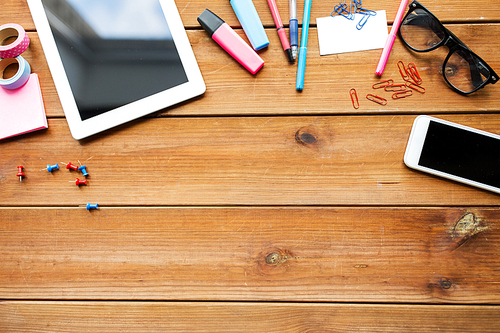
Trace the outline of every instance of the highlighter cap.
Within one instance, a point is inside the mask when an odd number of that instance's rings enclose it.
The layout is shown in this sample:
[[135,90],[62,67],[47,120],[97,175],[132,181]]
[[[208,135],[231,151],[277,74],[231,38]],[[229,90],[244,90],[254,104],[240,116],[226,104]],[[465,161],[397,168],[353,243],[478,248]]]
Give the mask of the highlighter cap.
[[253,47],[256,51],[264,48],[269,45],[269,41],[260,18],[252,1],[253,0],[230,0],[230,3],[245,33]]
[[198,16],[197,20],[204,29],[212,36],[225,22],[219,17],[208,9],[206,9]]

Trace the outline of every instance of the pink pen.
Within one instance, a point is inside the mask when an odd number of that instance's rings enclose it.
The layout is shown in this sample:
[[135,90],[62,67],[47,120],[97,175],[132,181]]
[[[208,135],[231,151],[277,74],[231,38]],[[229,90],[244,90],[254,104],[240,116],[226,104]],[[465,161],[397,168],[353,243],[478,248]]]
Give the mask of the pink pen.
[[287,37],[286,34],[275,0],[267,0],[269,6],[275,23],[280,40],[284,50],[287,54],[289,62],[293,62],[294,61],[291,47]]
[[253,74],[255,74],[264,66],[264,61],[231,27],[220,18],[208,9],[205,9],[197,19],[200,24],[211,36],[214,41],[215,41],[227,52],[244,67]]
[[408,4],[408,0],[402,0],[392,26],[391,30],[389,34],[384,48],[375,73],[379,76],[382,76],[389,57],[391,51],[396,38],[396,35],[402,20],[404,12]]

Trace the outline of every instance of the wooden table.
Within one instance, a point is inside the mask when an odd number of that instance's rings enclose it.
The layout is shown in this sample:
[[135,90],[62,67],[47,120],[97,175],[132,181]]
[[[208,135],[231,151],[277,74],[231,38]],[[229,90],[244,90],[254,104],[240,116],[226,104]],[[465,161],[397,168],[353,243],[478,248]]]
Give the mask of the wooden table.
[[[295,91],[296,66],[287,64],[266,1],[254,1],[270,40],[270,46],[260,53],[266,64],[256,76],[250,74],[213,42],[195,20],[206,7],[223,17],[246,40],[228,1],[180,0],[176,2],[207,86],[204,96],[79,142],[71,137],[26,1],[0,0],[0,24],[14,22],[24,26],[33,42],[24,55],[39,76],[50,129],[0,141],[0,332],[134,331],[237,332],[298,332],[459,331],[500,332],[500,196],[411,170],[403,165],[403,154],[414,117],[427,114],[500,134],[500,85],[491,85],[467,98],[449,90],[439,72],[445,50],[419,55],[412,53],[397,39],[383,78],[400,79],[396,62],[415,63],[428,91],[381,106],[364,99],[378,80],[374,72],[381,50],[319,57],[316,18],[328,16],[337,2],[313,1],[305,86],[302,94]],[[422,0],[423,4],[445,23],[447,27],[500,73],[500,8],[497,0],[474,1]],[[78,188],[68,183],[76,175],[64,169],[52,174],[42,170],[48,162],[84,162],[90,174],[88,186]],[[391,25],[400,1],[365,0],[364,8],[386,11]],[[355,110],[348,95],[354,87],[360,97],[360,108]],[[289,1],[278,0],[278,7],[287,22]],[[99,210],[90,212],[81,206],[88,202],[100,204]],[[20,184],[16,166],[22,164],[27,177]],[[303,0],[299,0],[299,23],[302,18]]]

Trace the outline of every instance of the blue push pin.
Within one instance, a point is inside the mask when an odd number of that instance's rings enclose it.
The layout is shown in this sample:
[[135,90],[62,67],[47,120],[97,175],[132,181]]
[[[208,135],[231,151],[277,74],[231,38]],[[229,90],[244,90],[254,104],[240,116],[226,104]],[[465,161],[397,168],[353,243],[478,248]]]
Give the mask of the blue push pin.
[[51,172],[55,170],[59,170],[59,166],[57,163],[54,165],[47,164],[47,168],[42,170],[42,171],[44,170],[48,170],[48,172]]
[[98,209],[98,205],[97,203],[94,205],[93,205],[89,203],[88,202],[86,206],[87,210],[91,211],[89,210],[95,209],[97,210]]
[[89,174],[86,170],[86,166],[84,165],[80,167],[77,169],[83,173],[83,176],[87,177]]

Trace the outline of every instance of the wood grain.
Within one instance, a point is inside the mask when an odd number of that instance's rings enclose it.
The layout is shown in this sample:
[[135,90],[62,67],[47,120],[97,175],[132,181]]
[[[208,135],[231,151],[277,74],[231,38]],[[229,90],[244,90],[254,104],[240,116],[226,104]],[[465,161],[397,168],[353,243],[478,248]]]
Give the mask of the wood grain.
[[[250,74],[201,30],[187,32],[207,87],[206,93],[201,97],[164,110],[160,114],[164,116],[195,115],[199,116],[222,115],[363,114],[424,112],[429,113],[473,112],[496,112],[500,110],[500,85],[490,85],[470,96],[460,96],[447,86],[441,74],[441,66],[447,54],[447,48],[424,54],[410,53],[397,38],[383,78],[403,82],[396,63],[401,60],[405,63],[414,62],[423,78],[423,85],[427,90],[425,94],[416,93],[407,99],[393,100],[391,93],[372,89],[372,85],[381,80],[374,72],[381,50],[326,56],[320,56],[315,28],[311,32],[304,92],[300,93],[295,90],[296,66],[288,64],[275,32],[268,30],[271,46],[260,53],[266,64],[257,75]],[[500,35],[500,24],[484,24],[480,25],[463,25],[450,27],[466,44],[490,64],[493,68],[500,69],[500,55],[496,50],[500,49],[500,39],[490,39],[491,35]],[[49,117],[62,117],[64,114],[37,35],[31,32],[32,45],[24,55],[33,67],[33,72],[39,74],[46,111]],[[368,101],[365,97],[369,92],[389,99],[388,105],[384,106]],[[351,88],[357,89],[361,107],[355,111],[348,93]],[[239,29],[239,34],[245,39],[244,33]]]
[[252,332],[408,332],[496,332],[500,331],[499,306],[421,306],[387,305],[329,304],[237,303],[133,303],[111,302],[1,302],[0,307],[0,331],[5,332],[82,332],[86,331],[105,332],[240,332],[248,331],[250,325]]
[[[446,0],[442,1],[434,0],[426,0],[423,4],[444,22],[500,22],[500,11],[496,0],[484,0],[479,4],[474,0],[460,1]],[[185,0],[175,0],[184,25],[188,28],[200,28],[196,19],[207,7],[235,28],[240,26],[229,1],[213,1],[209,2],[202,0],[189,1]],[[2,15],[0,25],[9,22],[14,22],[22,25],[28,30],[35,30],[34,24],[29,11],[26,0],[2,0]],[[389,4],[385,2],[370,0],[364,0],[363,4],[365,8],[375,10],[386,10],[388,22],[392,23],[397,11],[399,3]],[[311,14],[311,24],[315,25],[315,18],[329,16],[338,2],[331,2],[317,1],[312,3]],[[257,11],[264,25],[269,28],[274,28],[274,23],[266,1],[254,1]],[[288,0],[276,0],[277,4],[281,14],[284,24],[288,26]],[[304,0],[299,0],[297,5],[299,22],[302,22]]]
[[0,299],[131,300],[177,300],[337,302],[353,302],[498,304],[500,300],[500,272],[497,265],[500,252],[500,210],[494,208],[223,208],[102,208],[88,213],[84,208],[60,208],[0,209]]
[[[0,206],[75,206],[89,201],[108,206],[129,205],[415,205],[445,206],[452,205],[500,205],[500,197],[492,193],[411,170],[403,164],[403,157],[414,116],[343,117],[167,118],[144,119],[80,142],[73,139],[64,119],[51,119],[47,130],[0,142],[3,161],[0,165]],[[441,118],[488,131],[498,133],[499,114],[441,116]],[[78,165],[78,161],[86,165],[89,173],[88,186],[77,187],[69,182],[82,177],[81,173],[71,172],[63,168],[52,174],[42,170],[49,164],[71,162]],[[26,177],[21,184],[17,175],[17,165],[25,166]]]
[[[207,86],[205,95],[82,141],[72,139],[26,0],[0,0],[0,24],[11,22],[22,24],[29,32],[32,43],[24,55],[39,76],[50,129],[0,141],[0,332],[163,332],[167,331],[190,332],[326,332],[500,332],[500,228],[500,196],[407,169],[401,161],[413,119],[418,114],[428,114],[500,134],[500,85],[491,85],[468,98],[456,94],[446,86],[440,72],[446,49],[418,55],[408,51],[397,38],[383,79],[399,79],[397,61],[415,62],[428,92],[394,102],[390,100],[385,108],[364,99],[378,79],[373,74],[381,50],[320,57],[315,19],[329,15],[336,2],[313,1],[305,91],[295,92],[296,65],[287,65],[266,1],[254,1],[271,43],[261,54],[267,65],[255,76],[248,73],[207,36],[195,19],[207,7],[220,16],[247,40],[228,1],[175,0]],[[500,73],[500,8],[497,0],[473,1],[429,0],[422,2],[474,51]],[[52,174],[41,170],[49,163],[84,162],[90,173],[89,186],[78,188],[69,182],[82,175],[64,169]],[[365,0],[364,8],[387,11],[388,24],[392,23],[398,4]],[[354,111],[347,91],[357,88],[361,108]],[[289,1],[276,0],[286,25]],[[24,165],[27,176],[21,184],[15,175],[19,164]],[[100,210],[89,212],[81,206],[88,202],[101,204]],[[301,22],[303,2],[297,3]]]

